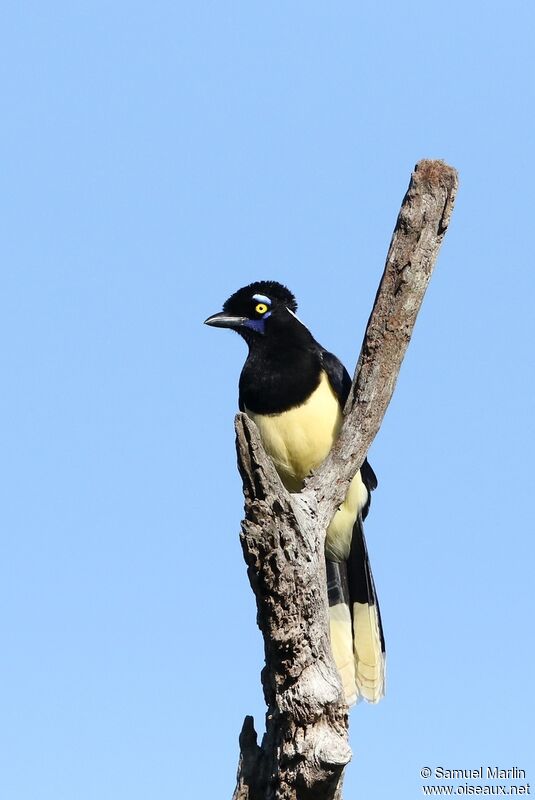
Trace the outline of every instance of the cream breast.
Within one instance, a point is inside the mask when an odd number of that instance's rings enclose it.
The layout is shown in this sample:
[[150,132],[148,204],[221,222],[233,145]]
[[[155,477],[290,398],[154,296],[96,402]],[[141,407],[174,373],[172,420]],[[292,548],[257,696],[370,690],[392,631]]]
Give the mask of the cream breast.
[[[318,387],[303,404],[281,413],[268,415],[256,414],[246,408],[246,413],[258,426],[266,452],[270,455],[281,478],[288,491],[297,492],[302,489],[304,479],[324,460],[339,432],[343,418],[339,403],[326,375],[323,371]],[[368,493],[358,472],[351,483],[344,501],[336,513],[328,529],[326,539],[326,555],[336,561],[348,558],[353,528],[358,512],[366,503]]]
[[319,385],[304,403],[281,413],[265,415],[257,414],[246,409],[246,413],[258,426],[266,452],[271,456],[284,484],[289,491],[299,491],[306,476],[325,459],[340,429],[342,418],[339,402],[324,372],[322,373]]

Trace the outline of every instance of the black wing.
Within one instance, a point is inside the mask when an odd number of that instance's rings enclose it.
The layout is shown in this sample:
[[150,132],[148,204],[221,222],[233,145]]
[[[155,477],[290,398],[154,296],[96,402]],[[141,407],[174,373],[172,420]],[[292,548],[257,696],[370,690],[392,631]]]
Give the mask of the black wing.
[[343,364],[334,354],[322,349],[321,356],[323,367],[328,377],[332,387],[339,401],[342,408],[344,407],[348,397],[352,382],[349,374]]
[[[352,382],[350,375],[340,360],[333,354],[321,348],[321,356],[323,367],[342,408],[344,407],[348,397]],[[361,468],[361,477],[368,491],[368,500],[365,507],[361,511],[363,520],[367,515],[370,503],[371,492],[378,486],[377,478],[370,464],[366,459]]]

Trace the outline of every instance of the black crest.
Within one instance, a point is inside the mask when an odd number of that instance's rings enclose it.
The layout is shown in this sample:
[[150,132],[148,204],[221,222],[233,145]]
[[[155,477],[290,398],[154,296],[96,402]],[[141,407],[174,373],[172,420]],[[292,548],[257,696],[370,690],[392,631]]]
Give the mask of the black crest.
[[294,296],[290,290],[279,282],[266,280],[267,281],[256,281],[240,289],[236,292],[224,303],[223,310],[228,313],[247,313],[250,307],[252,298],[256,295],[260,295],[269,298],[273,307],[281,306],[290,309],[294,314],[297,309],[297,304]]

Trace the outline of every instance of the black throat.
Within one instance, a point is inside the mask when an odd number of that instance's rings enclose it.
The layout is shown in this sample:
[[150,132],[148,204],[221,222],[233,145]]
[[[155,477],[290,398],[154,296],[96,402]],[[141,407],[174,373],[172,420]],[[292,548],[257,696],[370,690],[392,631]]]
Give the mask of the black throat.
[[322,370],[321,349],[306,327],[296,319],[288,316],[283,320],[273,320],[265,334],[248,339],[249,353],[241,374],[239,383],[240,401],[240,408],[261,414],[274,414],[283,412],[302,404],[319,385]]

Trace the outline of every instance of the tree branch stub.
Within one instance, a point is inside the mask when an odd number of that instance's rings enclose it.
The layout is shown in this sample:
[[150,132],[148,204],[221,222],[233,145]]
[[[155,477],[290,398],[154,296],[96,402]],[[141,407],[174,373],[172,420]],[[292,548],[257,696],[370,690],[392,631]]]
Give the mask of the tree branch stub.
[[337,442],[324,462],[306,484],[306,489],[314,493],[320,505],[319,523],[326,527],[344,496],[349,483],[362,464],[380,426],[394,390],[398,375],[433,268],[452,213],[458,184],[457,171],[440,161],[423,161],[417,163],[401,207],[387,255],[385,268],[368,323],[345,412],[345,420]]
[[384,417],[453,208],[457,186],[457,172],[441,161],[423,161],[416,165],[395,226],[384,271],[367,326],[339,438],[326,460],[307,481],[301,494],[289,494],[283,486],[270,458],[266,455],[256,425],[242,413],[236,416],[237,455],[245,495],[245,517],[242,523],[241,541],[250,581],[257,603],[257,620],[264,638],[266,665],[261,675],[267,707],[266,732],[259,747],[251,717],[246,717],[240,738],[238,780],[233,800],[340,800],[344,766],[350,761],[347,709],[330,649],[324,554],[325,531],[354,474],[359,470]]

